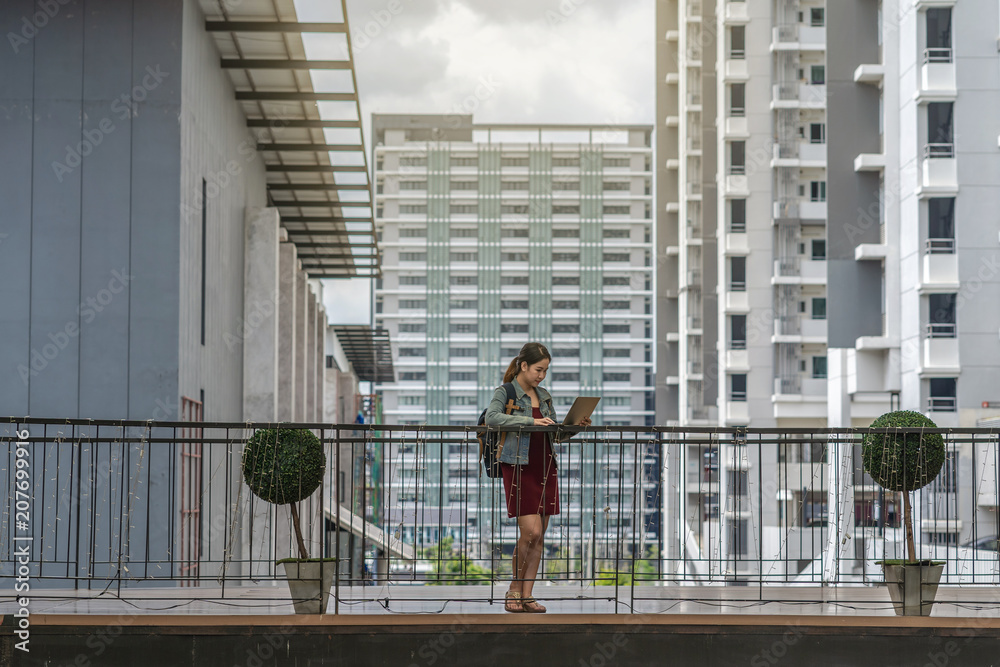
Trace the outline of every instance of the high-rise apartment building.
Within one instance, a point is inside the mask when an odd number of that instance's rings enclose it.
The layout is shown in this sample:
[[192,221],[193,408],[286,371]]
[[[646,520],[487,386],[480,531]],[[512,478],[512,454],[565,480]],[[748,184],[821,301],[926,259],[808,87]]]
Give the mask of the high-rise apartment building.
[[[651,126],[475,125],[471,116],[374,115],[373,126],[377,218],[383,273],[374,295],[376,324],[389,330],[395,353],[396,383],[380,384],[386,423],[474,425],[523,343],[540,340],[554,356],[546,384],[561,415],[578,395],[602,395],[593,423],[611,426],[644,426],[653,423],[652,130]],[[469,501],[454,482],[464,473],[454,470],[455,480],[426,480],[425,504],[442,497],[445,503]],[[460,452],[440,454],[458,464]],[[452,525],[447,530],[459,538],[462,526]],[[439,484],[448,485],[449,493],[438,495]]]
[[[657,261],[663,267],[657,287],[658,318],[657,421],[763,427],[864,426],[892,407],[922,411],[942,426],[972,426],[997,414],[992,378],[1000,364],[1000,314],[990,306],[1000,296],[994,218],[1000,183],[984,176],[1000,169],[997,124],[984,111],[1000,103],[1000,72],[996,58],[997,3],[905,0],[825,3],[820,0],[661,0],[657,5]],[[871,483],[829,469],[856,470],[849,449],[835,462],[824,452],[802,447],[798,459],[821,464],[814,485],[785,490],[766,500],[762,518],[779,516],[782,501],[805,507],[821,502],[836,477],[863,515]],[[727,517],[747,489],[724,469],[720,493],[708,498],[696,484],[671,517]],[[679,451],[671,462],[684,470],[735,462],[737,472],[763,465],[762,478],[770,478],[777,463],[722,446],[719,451]],[[954,541],[959,535],[938,535],[932,521],[923,532],[923,541]],[[841,521],[860,521],[848,507]],[[930,517],[945,503],[922,510]]]

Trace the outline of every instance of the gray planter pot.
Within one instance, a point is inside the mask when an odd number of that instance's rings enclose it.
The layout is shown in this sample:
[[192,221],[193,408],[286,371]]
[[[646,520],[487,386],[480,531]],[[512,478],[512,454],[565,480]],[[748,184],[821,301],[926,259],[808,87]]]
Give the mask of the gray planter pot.
[[944,563],[926,561],[919,563],[893,564],[881,563],[886,584],[897,615],[912,616],[930,616],[939,582],[944,568]]
[[336,559],[327,559],[318,561],[288,561],[282,562],[296,614],[320,614],[325,613],[336,573],[337,566]]

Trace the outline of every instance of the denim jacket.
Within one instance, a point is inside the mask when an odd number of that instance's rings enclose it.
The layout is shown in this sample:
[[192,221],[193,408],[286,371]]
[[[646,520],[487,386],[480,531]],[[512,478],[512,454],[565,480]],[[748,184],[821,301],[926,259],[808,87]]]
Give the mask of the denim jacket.
[[[485,424],[492,426],[534,426],[532,414],[531,398],[523,389],[517,381],[513,379],[512,384],[516,393],[515,403],[522,408],[509,415],[505,413],[507,395],[503,386],[498,387],[486,411]],[[519,465],[526,465],[529,461],[529,447],[531,432],[509,431],[506,435],[498,460],[504,463]],[[536,387],[542,415],[557,422],[550,394],[541,387]],[[555,433],[546,433],[551,444]]]

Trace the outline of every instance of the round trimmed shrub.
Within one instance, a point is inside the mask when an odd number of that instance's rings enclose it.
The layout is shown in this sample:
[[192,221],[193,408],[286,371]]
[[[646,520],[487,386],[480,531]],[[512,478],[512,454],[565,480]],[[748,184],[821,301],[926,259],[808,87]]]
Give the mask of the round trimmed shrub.
[[[920,489],[934,480],[942,468],[945,458],[944,439],[939,433],[891,433],[870,433],[865,436],[862,446],[862,457],[864,468],[879,485],[889,491],[904,492]],[[934,422],[922,414],[911,411],[896,411],[882,415],[871,424],[871,428],[938,428]]]
[[263,429],[257,431],[246,444],[243,455],[242,466],[245,481],[253,493],[265,501],[280,505],[298,502],[310,496],[320,485],[326,468],[326,459],[321,442],[312,432],[306,429]]

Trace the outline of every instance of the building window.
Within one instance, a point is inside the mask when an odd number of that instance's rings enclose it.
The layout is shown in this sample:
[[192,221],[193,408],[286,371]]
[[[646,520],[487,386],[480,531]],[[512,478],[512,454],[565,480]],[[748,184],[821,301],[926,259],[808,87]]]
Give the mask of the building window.
[[603,208],[604,215],[628,215],[630,212],[630,208],[628,205],[620,206],[605,205]]
[[630,334],[630,324],[603,324],[603,334]]
[[631,375],[627,372],[603,372],[603,382],[631,382]]
[[817,379],[827,379],[827,356],[812,356],[812,378]]
[[505,252],[501,254],[501,260],[504,262],[529,262],[529,252]]
[[624,239],[628,239],[630,236],[630,230],[626,229],[603,229],[603,238],[608,239],[617,238]]
[[730,376],[730,393],[729,400],[733,402],[745,402],[747,399],[747,374],[734,374]]
[[529,190],[529,181],[521,181],[505,180],[501,182],[501,190],[504,191],[508,190],[519,191],[525,191]]
[[528,276],[501,276],[501,285],[528,285],[529,281]]
[[744,175],[746,172],[746,145],[745,141],[734,141],[730,143],[730,166],[729,173],[733,175]]
[[[528,333],[528,324],[501,324],[501,333]],[[518,352],[519,351],[515,351],[515,357]]]
[[454,310],[456,309],[461,310],[475,310],[477,307],[477,299],[450,299],[450,308]]
[[528,301],[524,300],[501,300],[501,308],[509,310],[528,310]]
[[603,260],[605,263],[616,262],[630,262],[630,257],[629,253],[611,253],[605,252],[603,255]]
[[810,68],[810,83],[813,85],[821,85],[825,84],[825,65],[812,65]]
[[560,373],[553,373],[553,380],[559,382],[579,382],[579,372],[562,372]]
[[570,252],[568,253],[552,253],[552,262],[578,262],[580,257],[579,253]]
[[527,238],[529,235],[529,231],[527,227],[501,227],[501,238]]
[[732,26],[730,29],[730,45],[729,58],[735,60],[741,60],[745,58],[745,26]]
[[744,83],[735,83],[730,86],[730,104],[729,115],[732,117],[744,117],[746,112],[745,106],[746,86]]
[[815,202],[826,202],[826,181],[810,181],[810,201]]
[[[475,286],[478,282],[478,277],[476,276],[450,275],[450,284],[453,286]],[[426,284],[426,280],[423,284]]]
[[816,320],[826,320],[826,297],[817,297],[812,299],[811,302],[812,306],[811,319]]
[[608,168],[628,168],[630,165],[630,160],[626,157],[603,157],[603,167]]
[[427,163],[427,159],[426,155],[421,155],[419,156],[402,156],[400,159],[400,166],[421,167],[426,167]]
[[605,181],[602,188],[606,191],[630,191],[630,182],[617,182]]
[[401,252],[400,255],[400,261],[421,262],[426,262],[427,256],[427,252]]
[[552,324],[552,330],[554,334],[579,334],[579,324]]
[[426,372],[420,371],[412,371],[410,372],[401,372],[399,377],[400,381],[426,381]]
[[927,118],[928,144],[925,150],[925,157],[932,158],[954,158],[953,119],[953,112],[954,106],[952,102],[932,102],[927,105]]
[[603,305],[604,310],[629,310],[631,305],[628,300],[604,300]]
[[414,406],[418,406],[425,405],[425,396],[407,396],[403,395],[405,396],[400,396],[400,405]]
[[[579,191],[579,181],[553,181],[552,188],[555,191]],[[553,160],[554,164],[555,160]]]
[[929,387],[928,410],[940,412],[955,412],[957,409],[957,378],[933,378],[929,380]]
[[417,181],[411,180],[404,180],[399,182],[399,186],[400,190],[410,191],[415,190],[422,191],[427,189],[427,180],[421,180]]
[[478,181],[458,181],[452,180],[449,185],[451,190],[476,190],[478,187]]
[[579,300],[552,300],[552,310],[579,310]]
[[732,233],[746,233],[746,199],[729,199],[730,215],[730,224],[729,231]]
[[735,350],[741,350],[746,349],[747,341],[747,315],[732,315],[730,318],[730,343],[729,348]]
[[825,26],[825,10],[821,7],[810,8],[810,25],[813,27],[821,27]]
[[746,291],[746,257],[732,257],[730,260],[730,282],[729,287],[730,291],[739,292]]
[[478,235],[478,230],[475,228],[451,227],[449,231],[450,238],[476,238]]
[[478,352],[477,348],[458,347],[451,347],[448,354],[452,357],[478,357]]
[[825,144],[826,142],[825,123],[810,123],[810,143],[815,144]]
[[422,228],[400,228],[400,238],[422,238],[426,237],[426,229]]
[[727,521],[728,535],[728,554],[731,556],[745,556],[748,552],[748,521],[743,519],[731,519]]
[[474,215],[478,213],[478,204],[450,204],[450,214],[454,215],[459,214]]
[[813,239],[811,242],[811,260],[826,260],[826,243],[825,239]]
[[[478,329],[478,323],[451,323],[449,326],[450,333],[477,333]],[[476,355],[468,355],[472,357]]]
[[399,301],[399,309],[426,309],[426,300],[420,299],[404,299]]
[[951,17],[951,8],[927,8],[926,13],[926,43],[925,62],[952,62]]
[[928,203],[928,231],[927,252],[934,254],[953,254],[955,250],[955,198],[929,198]]
[[552,234],[553,238],[579,238],[579,229],[557,229],[552,229]]
[[554,276],[552,279],[552,284],[559,286],[579,286],[579,276]]
[[552,215],[580,215],[580,208],[579,204],[573,204],[571,205],[552,205]]
[[603,353],[604,357],[625,358],[630,358],[630,350],[627,348],[604,348]]
[[399,326],[399,332],[406,333],[426,333],[426,323],[422,322],[420,323],[401,323]]
[[477,382],[477,372],[457,372],[453,371],[449,373],[449,381],[458,382]]
[[415,205],[411,204],[400,204],[400,214],[426,214],[427,210],[426,204],[419,204]]
[[957,294],[951,293],[949,294],[931,294],[928,298],[929,313],[928,338],[955,338],[957,333],[957,322],[956,318]]
[[501,157],[501,167],[529,167],[529,157]]

